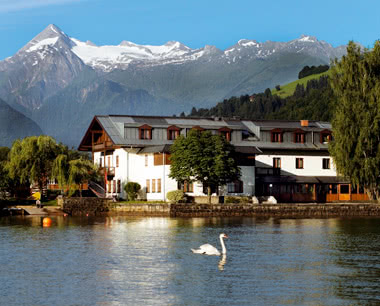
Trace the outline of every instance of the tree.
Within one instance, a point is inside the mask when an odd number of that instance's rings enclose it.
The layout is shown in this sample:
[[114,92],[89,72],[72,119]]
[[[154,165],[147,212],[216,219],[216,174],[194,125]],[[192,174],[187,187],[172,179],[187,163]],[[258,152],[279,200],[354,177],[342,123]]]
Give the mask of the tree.
[[128,182],[124,187],[124,189],[128,196],[128,200],[134,201],[136,198],[138,193],[141,188],[141,185],[136,182]]
[[89,160],[82,158],[71,160],[70,159],[69,163],[68,172],[68,181],[67,183],[70,189],[70,195],[74,194],[74,191],[78,189],[81,197],[82,197],[82,184],[86,182],[97,175],[97,169],[95,165]]
[[[78,165],[74,163],[70,164],[70,161],[81,159],[85,160],[88,159],[86,155],[82,153],[75,150],[69,150],[66,146],[62,146],[62,153],[57,156],[53,163],[51,175],[51,178],[57,180],[59,188],[60,188],[62,193],[71,188],[69,185],[70,171],[70,165]],[[92,172],[97,171],[95,168],[90,171]]]
[[171,165],[169,177],[173,178],[180,182],[189,181],[187,182],[199,181],[207,188],[208,202],[211,203],[211,188],[226,184],[228,182],[236,180],[240,177],[240,169],[237,165],[237,161],[235,157],[235,153],[234,146],[229,143],[223,135],[213,135],[207,131],[192,130],[188,133],[187,137],[181,136],[177,138],[171,148]]
[[14,142],[9,154],[9,161],[6,166],[11,179],[18,179],[22,184],[26,184],[36,182],[41,193],[46,185],[48,179],[51,175],[52,165],[61,148],[51,136],[32,136]]
[[342,57],[340,61],[335,60],[331,77],[331,85],[337,99],[332,126],[334,139],[328,147],[339,174],[350,178],[353,184],[363,186],[371,199],[375,199],[380,202],[379,194],[380,188],[380,77],[380,44],[378,40],[371,51],[362,49],[351,41],[347,48],[347,55]]
[[9,186],[10,182],[10,180],[8,172],[6,168],[6,164],[8,160],[8,156],[10,149],[7,147],[0,147],[0,197],[1,199],[1,195],[5,194],[5,192]]

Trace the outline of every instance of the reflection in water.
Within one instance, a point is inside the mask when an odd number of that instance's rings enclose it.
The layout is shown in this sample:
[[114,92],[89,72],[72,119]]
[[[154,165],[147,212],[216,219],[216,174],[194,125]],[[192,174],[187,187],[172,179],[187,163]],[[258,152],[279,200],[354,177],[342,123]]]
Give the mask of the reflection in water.
[[[220,304],[231,305],[350,305],[379,304],[380,290],[378,286],[380,271],[380,261],[377,256],[380,251],[380,219],[302,219],[244,218],[185,218],[69,217],[54,217],[50,228],[42,228],[40,218],[21,216],[0,218],[0,285],[0,300],[3,305],[212,305]],[[228,265],[226,256],[199,256],[188,251],[192,246],[213,240],[222,232],[227,232],[231,238],[228,242]],[[217,268],[224,272],[219,274]]]
[[218,265],[219,270],[222,271],[224,270],[224,267],[227,261],[227,256],[224,254],[222,254],[222,257],[219,262]]

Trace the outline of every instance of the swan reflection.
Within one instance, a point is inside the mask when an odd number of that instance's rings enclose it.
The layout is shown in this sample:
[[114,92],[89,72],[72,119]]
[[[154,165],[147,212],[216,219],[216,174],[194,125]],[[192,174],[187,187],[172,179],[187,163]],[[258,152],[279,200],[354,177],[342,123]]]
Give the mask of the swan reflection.
[[224,265],[226,264],[227,260],[227,256],[224,254],[223,254],[221,259],[218,264],[218,269],[221,271],[225,270],[224,269]]

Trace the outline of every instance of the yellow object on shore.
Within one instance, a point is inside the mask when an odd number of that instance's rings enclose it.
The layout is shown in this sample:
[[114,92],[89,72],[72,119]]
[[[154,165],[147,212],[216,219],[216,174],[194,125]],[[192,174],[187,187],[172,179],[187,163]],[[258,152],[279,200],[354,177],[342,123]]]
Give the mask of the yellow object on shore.
[[40,192],[36,192],[32,194],[32,197],[36,200],[41,200],[41,193]]

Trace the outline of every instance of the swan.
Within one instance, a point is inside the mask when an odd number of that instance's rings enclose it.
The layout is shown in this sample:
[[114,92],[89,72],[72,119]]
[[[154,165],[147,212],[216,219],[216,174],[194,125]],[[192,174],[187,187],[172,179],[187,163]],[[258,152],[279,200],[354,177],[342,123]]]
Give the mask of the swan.
[[219,236],[221,245],[222,247],[222,251],[221,253],[213,246],[209,244],[206,244],[202,245],[197,249],[191,249],[192,252],[198,254],[213,255],[220,256],[221,254],[225,255],[226,253],[226,249],[223,238],[228,238],[228,237],[225,233],[221,233]]

